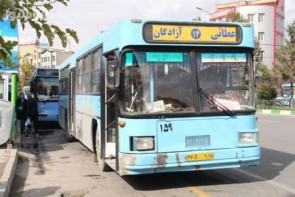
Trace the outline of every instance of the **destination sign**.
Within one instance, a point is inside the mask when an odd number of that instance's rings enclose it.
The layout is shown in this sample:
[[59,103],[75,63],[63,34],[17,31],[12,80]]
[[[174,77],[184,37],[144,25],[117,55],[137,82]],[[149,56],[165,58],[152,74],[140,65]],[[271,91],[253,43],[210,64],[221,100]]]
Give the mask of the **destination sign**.
[[48,76],[59,76],[59,70],[55,69],[39,69],[37,74],[40,75],[45,76],[43,75]]
[[144,26],[144,39],[148,42],[152,42],[152,43],[156,42],[177,43],[198,43],[233,44],[237,44],[241,42],[242,32],[241,34],[241,29],[239,26],[231,25],[227,25],[221,26],[223,25],[207,24],[196,25],[188,24],[153,24],[149,23]]

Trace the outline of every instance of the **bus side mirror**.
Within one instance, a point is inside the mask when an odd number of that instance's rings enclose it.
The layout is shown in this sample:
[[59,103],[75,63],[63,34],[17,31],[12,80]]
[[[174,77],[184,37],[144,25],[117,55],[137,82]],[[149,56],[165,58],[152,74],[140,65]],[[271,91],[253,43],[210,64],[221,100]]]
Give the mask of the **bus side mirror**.
[[117,88],[119,85],[119,80],[120,76],[119,76],[120,74],[119,69],[118,62],[114,60],[109,60],[111,61],[107,61],[106,71],[107,73],[107,79],[106,77],[107,82],[105,83],[107,83],[107,87],[110,88]]

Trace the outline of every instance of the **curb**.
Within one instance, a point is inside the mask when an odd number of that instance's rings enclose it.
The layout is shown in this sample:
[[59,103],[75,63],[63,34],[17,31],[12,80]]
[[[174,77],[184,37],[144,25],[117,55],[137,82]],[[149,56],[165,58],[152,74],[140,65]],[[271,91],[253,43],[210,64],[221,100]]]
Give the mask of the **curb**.
[[257,109],[257,113],[267,114],[280,115],[295,115],[295,111],[282,110],[268,109]]
[[8,157],[8,160],[4,168],[4,170],[2,175],[0,178],[0,197],[8,197],[10,192],[11,185],[14,177],[17,164],[18,156],[18,150],[16,149],[0,149],[0,156],[4,157],[4,156]]

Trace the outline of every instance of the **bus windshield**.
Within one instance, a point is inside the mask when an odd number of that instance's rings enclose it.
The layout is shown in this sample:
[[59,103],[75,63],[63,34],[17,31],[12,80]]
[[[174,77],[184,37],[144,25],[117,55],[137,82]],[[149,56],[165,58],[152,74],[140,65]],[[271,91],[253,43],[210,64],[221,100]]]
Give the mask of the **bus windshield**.
[[151,113],[175,113],[184,112],[189,113],[213,111],[221,111],[225,108],[228,110],[254,110],[253,87],[253,80],[248,73],[250,69],[249,58],[246,53],[195,53],[196,62],[192,63],[191,52],[127,52],[123,58],[123,63],[125,67],[123,108],[125,112],[130,113],[144,114]]
[[37,80],[37,89],[36,91],[38,100],[41,101],[57,101],[58,99],[58,88],[59,84],[58,82],[58,78],[56,78],[50,77],[52,78],[44,77],[38,77]]
[[250,55],[246,53],[197,53],[197,62],[198,80],[201,94],[200,111],[216,111],[223,107],[230,110],[254,110],[254,91],[253,76],[250,68],[252,60]]

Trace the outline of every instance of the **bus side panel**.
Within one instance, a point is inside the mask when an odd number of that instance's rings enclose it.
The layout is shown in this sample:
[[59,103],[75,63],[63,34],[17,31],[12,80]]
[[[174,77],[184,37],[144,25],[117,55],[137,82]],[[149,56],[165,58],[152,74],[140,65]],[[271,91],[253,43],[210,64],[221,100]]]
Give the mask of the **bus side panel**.
[[101,114],[100,110],[101,106],[101,97],[97,95],[76,95],[76,111],[75,115],[76,121],[75,119],[76,125],[75,134],[76,138],[80,141],[88,148],[92,151],[93,151],[92,126],[92,122],[93,120],[97,120],[97,124],[100,125],[100,120]]
[[66,118],[66,114],[67,116],[69,115],[68,110],[68,103],[69,105],[68,100],[69,96],[67,95],[60,95],[59,98],[58,106],[59,108],[59,123],[63,130],[64,128],[65,130],[67,122]]

